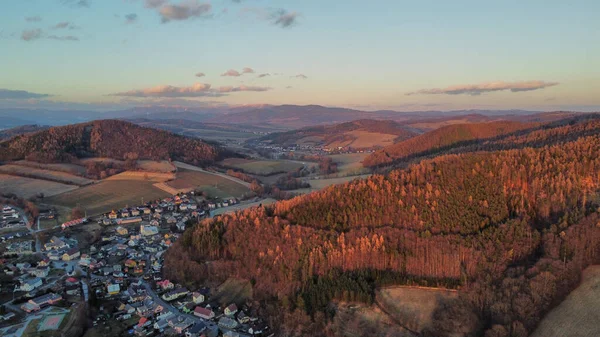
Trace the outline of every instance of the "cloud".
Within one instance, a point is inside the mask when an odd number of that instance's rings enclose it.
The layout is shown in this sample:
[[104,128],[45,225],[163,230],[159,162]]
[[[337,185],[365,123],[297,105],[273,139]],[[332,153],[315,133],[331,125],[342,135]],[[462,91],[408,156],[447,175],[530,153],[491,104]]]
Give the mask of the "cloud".
[[222,74],[221,75],[221,76],[238,77],[242,75],[237,71],[233,69],[229,69],[229,70]]
[[296,22],[297,19],[299,15],[297,12],[288,12],[284,9],[280,9],[275,11],[272,15],[273,24],[281,27],[286,28],[293,26]]
[[270,76],[272,76],[268,73],[264,73],[259,75],[258,74],[258,78],[262,78]]
[[39,16],[34,16],[30,17],[25,17],[25,21],[30,22],[38,22],[42,21],[42,18]]
[[65,29],[74,30],[80,28],[76,26],[69,22],[60,22],[50,28],[55,29]]
[[178,4],[167,4],[163,6],[159,9],[159,14],[161,15],[161,19],[164,24],[173,20],[186,20],[201,17],[207,14],[211,11],[212,7],[210,3],[201,3],[197,0],[190,0],[186,2],[182,2]]
[[64,41],[79,41],[79,38],[76,36],[71,35],[63,36],[51,35],[47,37],[48,39]]
[[247,74],[256,72],[251,68],[247,67],[246,68],[245,66],[242,70],[242,74]]
[[33,29],[31,30],[24,30],[21,34],[21,39],[25,41],[32,41],[41,38],[43,33],[41,29]]
[[218,89],[218,91],[222,93],[235,92],[249,91],[254,92],[262,92],[270,90],[272,88],[267,87],[253,86],[251,86],[242,85],[237,87],[227,86],[223,86]]
[[138,15],[135,13],[131,13],[126,15],[125,16],[125,20],[126,24],[131,24],[137,21],[137,19]]
[[167,0],[145,0],[145,7],[148,8],[157,8],[167,3]]
[[246,86],[244,85],[236,87],[230,86],[225,86],[213,89],[210,84],[197,83],[189,87],[179,87],[167,85],[137,90],[115,93],[109,96],[140,97],[167,97],[171,98],[196,97],[219,97],[227,95],[228,93],[248,91],[255,92],[262,92],[272,89],[267,87],[251,86]]
[[295,78],[302,79],[307,79],[308,77],[306,75],[302,74],[296,74],[298,75],[294,76]]
[[62,3],[73,7],[82,7],[89,8],[90,6],[90,1],[88,0],[62,0]]
[[412,95],[427,94],[431,95],[436,94],[459,95],[464,94],[474,96],[480,95],[484,93],[509,90],[512,92],[532,91],[558,85],[558,82],[535,81],[505,82],[499,81],[497,82],[493,82],[469,85],[457,85],[444,88],[423,89],[413,92],[408,93],[405,95]]
[[49,97],[52,95],[34,93],[23,90],[18,90],[0,89],[0,99],[33,99]]
[[201,72],[199,72],[194,75],[197,77],[202,77],[206,76],[205,73]]

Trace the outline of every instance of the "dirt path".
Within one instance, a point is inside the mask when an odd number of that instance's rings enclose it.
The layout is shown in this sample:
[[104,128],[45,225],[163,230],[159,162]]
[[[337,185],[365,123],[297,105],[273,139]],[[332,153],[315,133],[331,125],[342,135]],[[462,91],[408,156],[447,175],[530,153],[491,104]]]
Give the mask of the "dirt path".
[[187,164],[180,162],[176,161],[172,163],[176,166],[176,167],[189,170],[202,172],[205,173],[215,175],[232,181],[242,185],[248,188],[250,187],[250,183],[241,180],[222,173],[209,171],[202,169],[202,168]]

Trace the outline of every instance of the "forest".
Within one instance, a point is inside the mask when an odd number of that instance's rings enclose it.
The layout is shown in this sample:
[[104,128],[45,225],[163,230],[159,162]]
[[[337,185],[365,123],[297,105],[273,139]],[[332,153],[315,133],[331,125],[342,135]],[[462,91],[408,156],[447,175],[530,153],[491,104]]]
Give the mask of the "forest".
[[67,163],[75,161],[79,158],[94,157],[103,157],[121,160],[149,159],[154,160],[178,160],[197,165],[204,165],[209,164],[232,154],[221,148],[198,139],[190,138],[178,135],[165,131],[142,127],[128,122],[116,120],[100,120],[91,122],[50,128],[38,132],[17,136],[0,143],[0,161],[8,161],[25,159],[45,163]]
[[376,287],[392,284],[436,286],[459,289],[459,299],[442,307],[435,313],[433,327],[423,334],[427,336],[451,336],[458,332],[466,336],[529,336],[546,313],[577,286],[582,269],[600,261],[600,123],[597,115],[549,125],[464,147],[453,154],[446,154],[363,180],[356,180],[268,206],[204,220],[188,230],[167,254],[165,276],[186,283],[218,282],[232,276],[252,280],[256,297],[271,319],[271,324],[284,336],[337,335],[329,328],[336,313],[329,304],[339,300],[371,303]]

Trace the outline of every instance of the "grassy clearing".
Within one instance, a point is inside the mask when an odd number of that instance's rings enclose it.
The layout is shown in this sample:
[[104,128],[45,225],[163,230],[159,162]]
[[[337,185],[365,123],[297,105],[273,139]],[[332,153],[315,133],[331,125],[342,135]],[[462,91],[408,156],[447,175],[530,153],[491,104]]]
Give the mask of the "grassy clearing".
[[68,173],[59,171],[55,171],[11,164],[10,164],[0,166],[0,173],[8,174],[51,181],[75,185],[82,186],[93,183],[93,180],[78,176]]
[[40,193],[44,193],[45,196],[52,196],[66,192],[78,189],[78,187],[74,185],[70,185],[44,180],[7,175],[5,174],[0,174],[0,190],[3,193],[13,193],[22,198],[29,198],[35,196]]
[[105,181],[49,198],[45,198],[44,202],[48,204],[72,208],[77,206],[78,204],[88,212],[88,216],[100,214],[127,206],[140,205],[142,197],[146,201],[154,200],[164,198],[171,195],[153,186],[151,181],[111,180],[105,180]]
[[278,172],[289,172],[305,166],[299,162],[281,160],[252,160],[237,158],[230,158],[221,162],[222,165],[241,169],[249,173],[259,175],[269,175]]
[[87,330],[83,336],[84,337],[96,337],[119,336],[126,336],[128,328],[135,324],[139,321],[139,316],[134,316],[127,320],[122,321],[118,321],[115,319],[110,319],[101,323],[95,327]]
[[250,281],[231,278],[227,280],[217,288],[212,298],[219,302],[222,306],[226,306],[232,303],[240,305],[246,302],[246,300],[251,299],[253,295],[251,282]]
[[330,157],[334,162],[338,163],[338,175],[352,175],[363,174],[369,170],[363,167],[362,162],[370,153],[353,153],[351,154],[345,154],[331,155]]
[[380,309],[376,306],[367,306],[363,304],[345,303],[340,303],[331,327],[335,331],[337,336],[350,337],[373,336],[415,337],[415,335],[398,324]]
[[240,197],[244,194],[250,191],[247,187],[236,182],[217,175],[198,171],[193,171],[180,168],[177,174],[177,179],[165,183],[170,187],[178,190],[193,189],[197,188],[209,194],[209,197]]
[[355,130],[357,131],[351,131],[343,134],[348,136],[348,140],[340,141],[336,141],[327,145],[330,147],[344,147],[349,146],[355,148],[369,148],[377,146],[385,146],[393,144],[397,137],[396,135],[373,132],[363,131]]
[[394,287],[392,288],[384,288],[377,291],[376,298],[377,304],[395,320],[404,326],[414,331],[421,331],[431,323],[433,313],[440,303],[456,298],[459,294],[455,291],[431,288],[409,287]]
[[532,335],[534,337],[586,336],[593,337],[600,336],[600,265],[588,267],[583,273],[581,284],[559,305],[549,313],[546,316]]
[[355,176],[351,176],[336,178],[320,179],[316,179],[308,180],[311,186],[310,188],[294,190],[290,192],[292,192],[305,194],[308,193],[321,190],[330,186],[335,185],[342,184],[351,181],[355,179],[363,179],[368,178],[371,174],[365,174],[363,175]]
[[137,164],[138,169],[146,171],[166,173],[173,172],[177,169],[175,166],[169,162],[164,160],[162,161],[143,160],[139,160]]
[[265,206],[272,204],[276,202],[276,200],[271,198],[267,198],[262,200],[254,202],[245,202],[231,206],[227,207],[220,208],[210,212],[212,216],[219,215],[227,213],[230,213],[261,205]]

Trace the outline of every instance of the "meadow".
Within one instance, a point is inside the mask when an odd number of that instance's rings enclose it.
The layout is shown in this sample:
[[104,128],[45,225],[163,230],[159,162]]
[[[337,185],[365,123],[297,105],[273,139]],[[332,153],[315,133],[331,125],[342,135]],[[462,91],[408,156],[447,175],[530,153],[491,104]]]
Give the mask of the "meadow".
[[0,191],[3,193],[11,193],[26,199],[30,198],[42,193],[46,196],[51,196],[74,190],[76,190],[78,187],[74,185],[69,185],[51,181],[29,178],[16,176],[12,175],[0,174]]
[[300,168],[304,166],[303,163],[299,162],[283,160],[253,160],[237,158],[229,158],[219,163],[225,166],[235,168],[241,169],[250,174],[261,175],[265,176],[280,172],[289,172]]
[[93,183],[94,181],[83,177],[60,171],[53,171],[51,170],[10,164],[0,166],[0,173],[12,175],[51,181],[73,185],[82,186]]
[[172,188],[179,190],[184,190],[199,189],[207,193],[211,197],[240,197],[244,194],[250,191],[248,187],[230,179],[214,174],[206,172],[188,170],[180,168],[176,179],[165,183],[167,185]]

